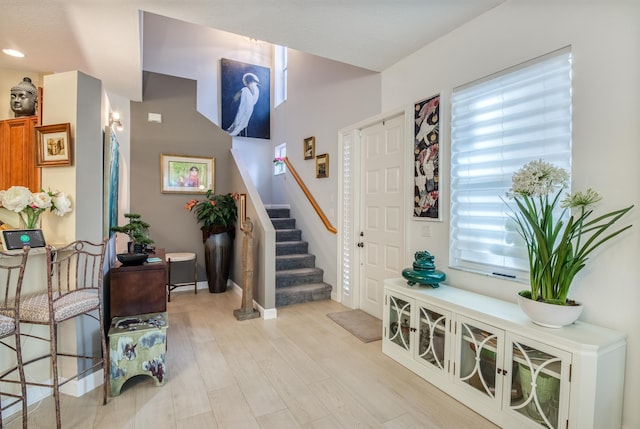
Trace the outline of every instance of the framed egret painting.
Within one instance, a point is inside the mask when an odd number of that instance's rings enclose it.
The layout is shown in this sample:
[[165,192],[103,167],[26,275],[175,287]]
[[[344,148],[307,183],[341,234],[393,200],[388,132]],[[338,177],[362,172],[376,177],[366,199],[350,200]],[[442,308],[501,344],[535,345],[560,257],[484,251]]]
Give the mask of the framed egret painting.
[[266,67],[244,63],[222,58],[221,63],[221,120],[222,128],[232,136],[266,139],[270,139],[270,69]]

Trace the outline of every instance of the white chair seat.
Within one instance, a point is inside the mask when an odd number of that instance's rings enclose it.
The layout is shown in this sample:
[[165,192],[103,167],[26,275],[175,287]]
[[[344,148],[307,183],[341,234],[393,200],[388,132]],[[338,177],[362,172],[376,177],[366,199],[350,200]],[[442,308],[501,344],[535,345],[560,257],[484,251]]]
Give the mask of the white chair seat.
[[[53,292],[54,304],[54,319],[59,322],[79,315],[98,307],[100,303],[97,295],[97,291],[75,291],[64,295],[61,299],[57,300],[59,296],[58,292]],[[48,294],[39,294],[26,297],[21,302],[21,310],[20,319],[25,322],[32,323],[49,323],[49,313]]]
[[[171,252],[165,254],[168,267],[167,285],[168,301],[171,302],[171,292],[178,287],[189,286],[194,285],[194,293],[197,293],[197,255],[193,252]],[[183,262],[192,262],[194,271],[193,274],[193,280],[181,282],[175,282],[172,277],[172,265],[175,263],[180,263]]]
[[3,316],[5,315],[0,315],[0,338],[3,338],[14,333],[15,331],[15,321],[13,317]]
[[196,258],[196,254],[191,252],[172,252],[174,253],[169,253],[165,254],[167,261],[174,262],[182,262],[194,260]]

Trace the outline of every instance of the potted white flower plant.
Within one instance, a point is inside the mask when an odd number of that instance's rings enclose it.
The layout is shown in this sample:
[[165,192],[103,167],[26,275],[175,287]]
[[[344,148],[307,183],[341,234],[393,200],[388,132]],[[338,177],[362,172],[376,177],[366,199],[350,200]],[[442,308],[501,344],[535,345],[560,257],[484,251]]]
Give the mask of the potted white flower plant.
[[[585,191],[569,194],[561,201],[562,190],[566,188],[569,176],[567,171],[542,160],[535,160],[525,165],[512,176],[512,187],[506,196],[515,201],[517,209],[513,209],[512,217],[518,227],[518,232],[525,241],[528,253],[530,277],[530,289],[518,293],[521,297],[558,306],[576,306],[576,302],[567,298],[575,275],[585,266],[590,255],[599,246],[633,226],[627,225],[607,234],[608,229],[633,208],[633,205],[592,218],[593,212],[592,206],[601,200],[601,196],[590,188]],[[559,203],[562,210],[560,216],[556,220],[553,216]],[[565,215],[567,210],[572,211],[567,221]]]

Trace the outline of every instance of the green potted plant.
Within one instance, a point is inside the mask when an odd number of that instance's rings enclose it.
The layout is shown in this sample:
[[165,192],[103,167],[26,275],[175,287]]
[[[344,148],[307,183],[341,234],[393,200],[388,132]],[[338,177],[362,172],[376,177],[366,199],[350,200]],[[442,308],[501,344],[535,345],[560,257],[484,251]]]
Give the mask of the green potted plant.
[[150,224],[142,220],[140,214],[132,213],[127,213],[123,216],[130,221],[125,225],[121,226],[113,226],[110,231],[124,233],[128,235],[130,240],[128,244],[128,253],[143,253],[147,245],[154,243],[154,240],[150,239],[149,232]]
[[[515,200],[516,205],[511,216],[518,228],[518,232],[525,241],[528,253],[530,277],[530,289],[519,292],[519,304],[528,305],[527,301],[540,301],[553,306],[546,309],[551,315],[559,313],[559,307],[577,307],[575,319],[563,324],[573,323],[580,314],[581,306],[567,297],[576,273],[585,267],[590,254],[601,245],[631,227],[631,224],[607,234],[607,230],[632,209],[633,205],[592,218],[593,212],[592,206],[601,200],[601,196],[590,188],[585,191],[569,194],[560,202],[562,192],[567,186],[569,175],[565,170],[541,160],[535,160],[525,165],[512,176],[512,189],[506,194],[508,198]],[[551,322],[536,321],[539,324],[552,327],[562,326]],[[558,219],[553,219],[559,203],[562,210]],[[568,209],[571,213],[566,222],[565,214]]]
[[201,229],[204,231],[203,240],[206,240],[206,234],[227,229],[234,229],[237,218],[237,212],[236,201],[238,197],[236,193],[220,194],[214,194],[212,189],[208,189],[203,200],[191,199],[185,206],[186,209],[195,213],[197,221],[202,224]]
[[203,200],[191,200],[183,207],[196,214],[196,219],[201,225],[205,254],[205,267],[210,293],[220,293],[226,291],[233,251],[233,242],[235,235],[235,226],[237,218],[237,210],[236,201],[239,197],[237,193],[214,194],[212,189],[208,189]]

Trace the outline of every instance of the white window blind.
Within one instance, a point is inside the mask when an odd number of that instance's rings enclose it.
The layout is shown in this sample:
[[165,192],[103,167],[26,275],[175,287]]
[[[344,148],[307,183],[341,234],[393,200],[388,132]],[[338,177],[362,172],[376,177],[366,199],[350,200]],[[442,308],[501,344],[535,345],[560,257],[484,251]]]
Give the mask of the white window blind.
[[510,188],[513,173],[531,160],[542,159],[571,172],[571,48],[566,48],[454,90],[452,95],[451,144],[451,195],[450,262],[452,267],[498,276],[528,281],[528,261],[525,243],[518,234],[510,217],[505,195]]

